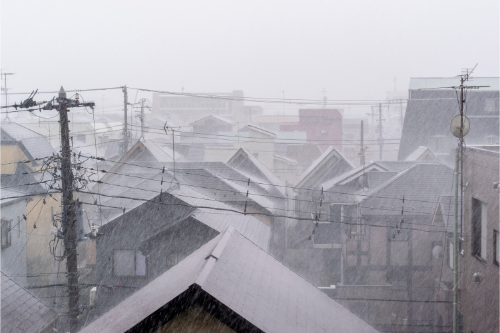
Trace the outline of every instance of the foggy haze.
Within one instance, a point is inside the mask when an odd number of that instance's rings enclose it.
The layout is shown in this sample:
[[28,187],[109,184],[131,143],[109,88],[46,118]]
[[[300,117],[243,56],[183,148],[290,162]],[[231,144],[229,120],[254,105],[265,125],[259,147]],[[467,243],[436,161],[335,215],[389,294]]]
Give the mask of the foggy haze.
[[10,92],[55,91],[62,85],[68,90],[126,85],[158,90],[181,91],[182,81],[187,92],[244,90],[246,96],[281,98],[299,98],[322,99],[324,89],[329,100],[348,99],[384,99],[386,91],[394,90],[394,77],[399,90],[405,90],[411,77],[454,77],[461,68],[472,67],[477,63],[476,76],[497,76],[499,69],[499,1],[209,1],[94,1],[78,2],[56,1],[17,1],[3,0],[2,5],[1,67],[17,74],[9,78]]

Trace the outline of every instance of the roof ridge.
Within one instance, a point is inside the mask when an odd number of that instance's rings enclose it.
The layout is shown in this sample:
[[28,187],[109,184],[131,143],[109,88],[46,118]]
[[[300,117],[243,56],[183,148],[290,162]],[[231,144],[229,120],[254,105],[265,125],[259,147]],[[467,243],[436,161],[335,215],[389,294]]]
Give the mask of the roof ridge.
[[[230,226],[224,233],[221,239],[212,251],[207,257],[208,260],[196,279],[195,283],[200,286],[202,286],[208,277],[210,273],[216,262],[224,250],[228,242],[232,235],[235,230],[233,226]],[[254,244],[257,246],[256,244],[252,242]]]

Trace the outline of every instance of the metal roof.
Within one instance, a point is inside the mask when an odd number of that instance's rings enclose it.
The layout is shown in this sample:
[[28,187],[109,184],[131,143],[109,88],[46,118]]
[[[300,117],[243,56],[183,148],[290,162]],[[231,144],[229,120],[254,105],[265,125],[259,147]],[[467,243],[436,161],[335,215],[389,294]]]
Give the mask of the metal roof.
[[305,182],[309,176],[316,172],[318,168],[320,168],[322,164],[332,157],[336,157],[339,161],[341,160],[345,162],[351,169],[353,169],[352,165],[346,160],[344,158],[334,147],[329,147],[318,159],[311,164],[297,181],[296,187],[303,187]]
[[20,285],[2,272],[1,273],[1,328],[2,332],[14,332],[18,333],[27,332],[40,332],[53,322],[58,318],[58,314],[34,295]]
[[[375,329],[332,299],[233,229],[233,227],[203,246],[178,264],[135,293],[97,320],[82,330],[81,333],[123,332],[137,325],[193,286],[198,286],[203,295],[209,295],[233,311],[234,315],[245,320],[261,331],[273,333],[290,332],[309,332],[376,333]],[[230,316],[229,312],[221,315]]]
[[7,121],[3,121],[1,127],[1,131],[3,132],[2,139],[5,140],[9,140],[9,137],[21,143],[25,149],[25,153],[27,153],[29,159],[33,159],[47,157],[52,155],[55,151],[48,141],[45,137],[25,127],[13,122]]

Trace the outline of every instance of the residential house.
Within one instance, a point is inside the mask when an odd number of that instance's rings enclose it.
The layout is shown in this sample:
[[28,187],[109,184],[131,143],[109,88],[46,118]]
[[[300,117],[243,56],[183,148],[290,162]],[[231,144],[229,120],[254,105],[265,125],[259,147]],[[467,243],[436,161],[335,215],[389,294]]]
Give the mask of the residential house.
[[436,205],[442,196],[449,195],[453,182],[453,171],[447,166],[437,163],[391,162],[386,161],[367,164],[324,184],[322,220],[311,226],[313,236],[311,242],[323,246],[341,243],[341,278],[322,289],[327,293],[381,331],[401,330],[414,333],[443,326],[435,320],[435,281],[432,273],[438,259],[433,254],[433,248],[442,243],[443,227],[432,223]]
[[56,312],[17,282],[17,281],[8,276],[3,272],[1,272],[1,292],[2,296],[1,303],[1,328],[2,332],[11,332],[30,333],[34,332],[41,333],[50,333],[57,332],[56,327],[59,316]]
[[103,316],[83,329],[81,333],[114,332],[141,332],[145,331],[174,332],[315,332],[323,331],[334,332],[353,332],[360,333],[377,332],[374,328],[367,324],[271,256],[266,251],[231,227],[187,257],[178,264],[123,301]]
[[459,255],[459,310],[463,318],[464,332],[495,332],[499,330],[499,264],[500,260],[499,215],[499,174],[498,170],[499,162],[499,145],[493,146],[468,146],[464,152],[464,183],[465,187],[464,200],[464,209],[463,244],[461,255]]
[[[50,252],[48,243],[52,239],[51,228],[55,214],[61,211],[60,194],[48,188],[45,181],[50,180],[48,174],[39,172],[45,164],[44,159],[52,156],[56,153],[47,140],[41,135],[13,122],[3,122],[1,128],[1,146],[2,152],[1,157],[2,167],[1,182],[2,188],[6,188],[12,191],[21,192],[21,197],[33,199],[26,204],[26,213],[23,217],[26,232],[29,236],[26,243],[27,282],[28,286],[45,285],[58,283],[55,274],[39,274],[45,273],[49,270],[55,270],[58,265]],[[32,291],[40,298],[52,302],[54,298],[54,289],[40,288]],[[14,217],[13,222],[15,226],[18,218]],[[64,272],[64,267],[60,272]]]
[[26,243],[27,242],[26,221],[25,221],[27,201],[33,199],[25,196],[25,193],[6,188],[2,188],[1,195],[1,207],[0,211],[1,217],[1,270],[13,278],[18,283],[23,286],[27,286],[27,266]]

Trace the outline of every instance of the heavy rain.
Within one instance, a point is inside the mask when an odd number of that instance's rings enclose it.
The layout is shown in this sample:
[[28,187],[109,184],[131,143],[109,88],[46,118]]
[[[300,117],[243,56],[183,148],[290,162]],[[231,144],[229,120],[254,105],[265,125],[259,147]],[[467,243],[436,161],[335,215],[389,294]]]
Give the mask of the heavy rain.
[[3,0],[1,15],[1,211],[1,332],[30,333],[212,332],[457,333],[499,332],[499,179],[500,7],[498,1],[368,1],[157,1],[23,1]]

